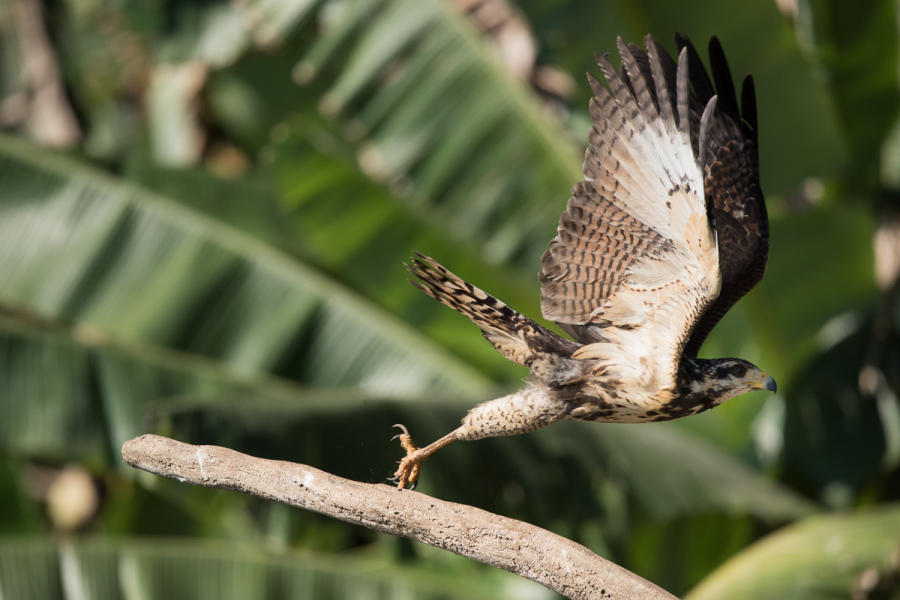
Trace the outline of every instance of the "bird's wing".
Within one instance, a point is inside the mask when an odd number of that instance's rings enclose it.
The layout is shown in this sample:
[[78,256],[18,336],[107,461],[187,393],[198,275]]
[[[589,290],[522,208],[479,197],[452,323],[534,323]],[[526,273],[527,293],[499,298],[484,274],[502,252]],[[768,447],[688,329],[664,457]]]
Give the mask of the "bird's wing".
[[685,353],[695,356],[709,333],[727,311],[764,276],[768,253],[768,218],[759,179],[757,120],[755,93],[752,77],[748,75],[742,83],[740,108],[727,62],[718,38],[710,39],[709,50],[712,82],[704,69],[695,49],[685,37],[676,36],[678,50],[686,49],[693,92],[690,102],[692,139],[699,138],[700,116],[705,105],[714,94],[718,96],[717,110],[708,129],[707,151],[701,158],[704,174],[704,187],[708,208],[717,233],[722,284],[721,294],[704,313],[686,344]]
[[[646,37],[647,52],[618,40],[623,67],[620,74],[603,55],[596,58],[610,89],[590,77],[594,95],[590,107],[593,125],[583,167],[585,181],[577,183],[552,241],[541,262],[542,313],[586,344],[573,355],[608,362],[622,375],[648,379],[647,385],[669,384],[686,341],[700,317],[720,294],[721,276],[715,235],[708,218],[700,156],[709,151],[709,129],[717,109],[714,96],[703,109],[692,141],[692,102],[688,69],[689,49],[681,52],[677,66],[650,36]],[[667,381],[649,381],[664,374],[671,375]]]

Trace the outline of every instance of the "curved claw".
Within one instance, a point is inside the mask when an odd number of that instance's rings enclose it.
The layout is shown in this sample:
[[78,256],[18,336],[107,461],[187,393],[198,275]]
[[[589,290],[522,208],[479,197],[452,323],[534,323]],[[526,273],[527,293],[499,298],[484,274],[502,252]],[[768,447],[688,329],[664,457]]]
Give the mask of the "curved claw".
[[414,489],[417,482],[420,465],[415,463],[411,464],[406,458],[400,461],[400,465],[392,478],[388,479],[397,485],[398,489]]
[[[386,478],[386,480],[392,483],[399,484],[401,480],[401,476],[396,474],[394,476]],[[407,489],[414,490],[418,482],[416,481],[410,482],[409,487],[403,487],[398,489]]]
[[407,428],[402,424],[395,424],[391,427],[398,428],[403,432],[401,433],[396,435],[391,438],[391,442],[392,441],[399,438],[404,435],[408,436],[410,435]]

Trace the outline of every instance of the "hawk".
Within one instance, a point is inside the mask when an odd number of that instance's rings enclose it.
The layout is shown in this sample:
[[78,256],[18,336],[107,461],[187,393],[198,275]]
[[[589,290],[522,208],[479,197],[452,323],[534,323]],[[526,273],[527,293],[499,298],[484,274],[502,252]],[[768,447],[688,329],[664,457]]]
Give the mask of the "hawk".
[[559,325],[574,341],[550,331],[420,253],[409,267],[420,290],[473,320],[493,347],[510,360],[531,369],[524,389],[471,408],[459,427],[426,447],[417,448],[403,425],[398,436],[407,453],[393,477],[400,489],[416,483],[423,460],[454,441],[527,433],[563,419],[634,423],[667,420],[695,414],[755,389],[777,390],[774,379],[746,360],[736,358],[702,359],[696,356],[707,335],[730,307],[763,277],[768,253],[768,220],[758,174],[757,119],[753,79],[748,75],[743,81],[739,103],[722,47],[715,36],[709,41],[710,78],[690,41],[677,35],[677,62],[649,35],[643,48],[617,40],[622,67],[617,71],[604,54],[596,57],[607,86],[590,75],[592,127],[583,165],[584,180],[576,183],[555,235],[541,261],[541,314]]

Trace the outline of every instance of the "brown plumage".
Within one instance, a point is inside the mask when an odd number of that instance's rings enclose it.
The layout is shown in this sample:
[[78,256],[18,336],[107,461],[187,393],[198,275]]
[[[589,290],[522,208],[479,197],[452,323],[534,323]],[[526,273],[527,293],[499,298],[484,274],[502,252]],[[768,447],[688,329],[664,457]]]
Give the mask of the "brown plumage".
[[559,324],[576,342],[553,333],[421,254],[409,266],[423,291],[470,318],[499,352],[532,371],[526,387],[516,393],[481,404],[468,412],[460,427],[427,447],[417,450],[405,429],[400,436],[407,453],[395,475],[399,488],[416,481],[423,459],[453,441],[523,433],[562,419],[640,422],[672,419],[700,412],[752,389],[774,389],[774,379],[742,359],[699,359],[695,357],[705,337],[727,310],[763,276],[768,250],[768,223],[758,175],[756,112],[752,78],[744,79],[740,110],[724,54],[716,37],[710,41],[711,80],[691,43],[679,35],[677,63],[648,35],[644,49],[617,40],[623,66],[617,71],[604,55],[596,58],[608,86],[588,76],[594,95],[589,106],[593,124],[583,167],[584,181],[576,183],[557,231],[541,261],[542,316]]
[[734,304],[762,279],[766,267],[769,237],[767,212],[759,182],[757,115],[754,83],[750,74],[745,77],[742,84],[740,110],[728,65],[719,40],[713,36],[709,45],[710,63],[715,86],[710,81],[695,49],[686,37],[677,34],[676,43],[679,50],[686,49],[693,81],[692,104],[696,115],[713,95],[717,93],[719,117],[710,131],[711,139],[708,147],[712,149],[704,158],[704,191],[718,238],[723,289],[695,327],[685,349],[689,355],[696,356],[704,340],[718,322]]

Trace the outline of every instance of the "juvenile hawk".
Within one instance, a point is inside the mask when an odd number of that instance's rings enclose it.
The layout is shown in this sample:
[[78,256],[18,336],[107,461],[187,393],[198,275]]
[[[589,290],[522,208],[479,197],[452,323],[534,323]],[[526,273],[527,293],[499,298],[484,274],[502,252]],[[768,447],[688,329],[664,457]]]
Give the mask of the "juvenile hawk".
[[555,334],[454,274],[430,258],[418,253],[409,269],[420,280],[413,283],[434,298],[469,317],[496,349],[510,360],[530,368],[531,376],[522,391],[475,406],[463,419],[461,426],[425,448],[416,449],[406,429],[398,436],[407,452],[394,476],[399,488],[416,483],[422,460],[453,441],[526,433],[563,419],[636,423],[674,419],[706,410],[756,388],[775,391],[775,380],[742,358],[700,359],[696,354],[707,335],[728,309],[763,277],[768,253],[768,221],[759,183],[755,94],[751,76],[744,78],[739,104],[720,41],[712,37],[709,46],[712,81],[688,39],[677,35],[678,63],[649,35],[643,48],[617,40],[622,68],[618,72],[604,55],[596,58],[609,88],[588,75],[594,95],[589,105],[593,124],[583,166],[584,180],[577,183],[541,265],[542,315],[558,324],[577,341]]

